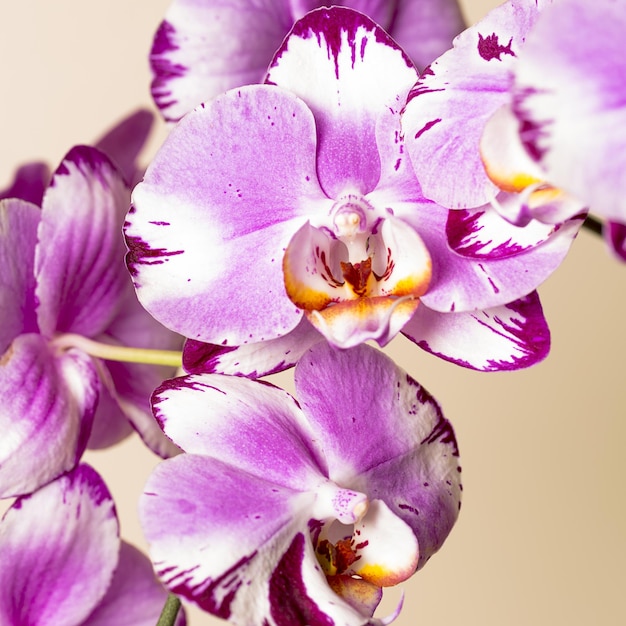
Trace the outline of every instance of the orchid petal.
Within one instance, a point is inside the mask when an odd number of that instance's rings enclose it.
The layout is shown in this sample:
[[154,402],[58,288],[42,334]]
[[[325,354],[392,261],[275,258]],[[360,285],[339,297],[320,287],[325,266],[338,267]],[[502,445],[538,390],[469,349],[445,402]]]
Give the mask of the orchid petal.
[[0,360],[0,387],[2,391],[0,405],[0,429],[4,434],[0,447],[0,497],[29,493],[76,465],[86,445],[98,396],[99,382],[91,359],[78,350],[71,350],[58,357],[53,354],[42,337],[36,334],[25,334],[17,337]]
[[384,346],[397,334],[413,315],[419,304],[419,300],[408,295],[401,297],[385,296],[362,298],[342,302],[329,306],[322,310],[307,311],[306,316],[309,322],[331,343],[340,348],[347,349],[358,345],[368,340],[375,340],[379,345]]
[[351,2],[350,6],[365,13],[382,25],[403,48],[418,68],[423,69],[451,47],[454,38],[466,26],[457,0],[397,0],[392,24],[388,27],[373,11],[363,9],[359,5],[373,4],[365,0],[357,2]]
[[[297,511],[311,495],[298,493],[211,458],[185,454],[166,461],[158,466],[149,479],[140,501],[140,514],[144,532],[151,546],[150,552],[157,574],[171,591],[197,604],[206,611],[237,623],[261,626],[263,616],[268,613],[266,587],[269,574],[289,544],[296,528],[306,524]],[[169,511],[171,515],[163,516],[162,511]]]
[[[147,626],[153,626],[157,623],[167,596],[163,587],[156,581],[151,564],[144,554],[126,542],[121,541],[118,564],[107,592],[104,597],[82,626]],[[185,626],[184,612],[180,611],[176,626]]]
[[141,109],[125,118],[94,143],[95,147],[106,154],[117,166],[127,184],[132,185],[138,182],[139,172],[137,165],[137,159],[147,140],[153,123],[153,115],[149,110]]
[[550,349],[550,333],[544,318],[538,295],[534,291],[528,296],[505,305],[481,311],[458,313],[439,313],[422,306],[413,318],[404,328],[402,332],[419,346],[441,358],[462,366],[483,371],[515,370],[531,366],[545,358]]
[[128,278],[124,269],[124,242],[120,232],[124,214],[128,207],[129,193],[119,173],[105,156],[96,149],[78,146],[69,152],[55,173],[43,200],[39,240],[35,257],[36,293],[40,303],[37,312],[41,332],[50,336],[57,332],[69,332],[91,336],[104,330],[116,314],[120,296],[127,287]]
[[615,256],[618,260],[626,262],[626,224],[619,222],[608,222],[603,230],[603,233],[609,249]]
[[[448,213],[433,205],[431,212],[417,217],[403,216],[419,233],[435,262],[432,279],[428,290],[420,300],[431,309],[443,312],[453,312],[472,311],[500,306],[522,297],[534,290],[558,267],[567,253],[582,223],[582,219],[572,219],[563,224],[543,243],[525,254],[518,254],[497,259],[469,259],[450,250],[446,238],[442,238],[441,233],[445,233]],[[504,232],[512,227],[502,218]]]
[[339,6],[310,12],[295,24],[290,34],[276,54],[265,81],[289,89],[305,101],[315,116],[319,140],[317,156],[317,173],[321,186],[329,197],[337,197],[349,190],[365,195],[374,189],[379,179],[381,166],[375,139],[376,119],[389,107],[401,107],[408,91],[417,78],[417,71],[404,53],[384,31],[363,14]]
[[[282,272],[282,253],[294,233],[311,213],[328,210],[328,200],[323,196],[315,176],[315,124],[307,107],[291,94],[275,87],[254,86],[229,92],[190,114],[174,129],[133,194],[134,209],[129,213],[126,232],[129,249],[128,263],[142,304],[163,324],[192,339],[224,345],[240,345],[284,335],[296,326],[302,314],[285,295]],[[241,163],[253,163],[255,167],[241,167]]]
[[510,73],[527,33],[533,25],[543,2],[534,0],[517,0],[505,3],[491,11],[482,21],[460,34],[454,41],[454,48],[444,54],[427,69],[409,95],[403,121],[408,151],[425,196],[448,208],[467,208],[485,205],[498,189],[489,179],[483,167],[479,151],[479,144],[486,122],[497,109],[509,101]]
[[222,346],[187,340],[183,352],[183,367],[189,374],[212,373],[244,376],[255,379],[285,370],[295,365],[310,346],[324,339],[304,317],[296,328],[282,337],[266,341],[239,346]]
[[[277,626],[291,626],[295,624],[307,624],[307,626],[332,626],[336,625],[359,626],[366,624],[377,626],[384,622],[378,619],[364,620],[361,603],[347,601],[341,602],[327,581],[316,559],[310,539],[300,532],[294,538],[271,575],[269,586],[269,595],[272,619]],[[369,604],[364,615],[368,615],[370,608]]]
[[37,229],[41,215],[39,208],[27,202],[17,199],[0,200],[0,317],[2,321],[0,328],[0,354],[4,353],[17,335],[24,332],[37,332],[37,327],[34,315],[35,301],[34,295],[35,285],[33,271]]
[[459,255],[472,259],[494,260],[507,258],[533,251],[557,232],[560,227],[552,224],[544,224],[536,220],[532,220],[525,226],[516,226],[503,218],[501,214],[489,205],[474,209],[450,211],[446,225],[446,232],[450,248]]
[[522,124],[521,137],[529,153],[542,165],[550,182],[579,198],[593,210],[609,220],[624,221],[626,217],[626,201],[624,193],[624,172],[626,168],[626,110],[623,105],[626,95],[626,85],[622,78],[626,70],[622,41],[626,23],[626,11],[623,3],[606,0],[590,3],[583,0],[572,0],[564,3],[556,3],[544,12],[529,36],[515,68],[514,109]]
[[[441,545],[457,519],[460,502],[460,477],[458,465],[458,450],[451,425],[443,416],[437,402],[416,382],[379,351],[364,345],[345,351],[334,350],[326,344],[318,344],[299,362],[295,372],[296,389],[302,407],[316,436],[323,439],[329,479],[339,484],[350,484],[354,489],[367,493],[370,498],[383,500],[392,512],[411,527],[418,541],[420,568]],[[376,384],[354,384],[355,378],[360,381],[376,381]]]
[[416,570],[419,558],[419,545],[411,527],[393,513],[382,500],[375,500],[370,503],[367,513],[354,527],[356,560],[351,567],[352,573],[371,583],[382,587],[395,585],[409,578]]
[[[97,436],[106,437],[107,441],[115,434],[110,431],[109,426],[121,417],[135,429],[149,448],[161,457],[167,457],[179,452],[178,448],[163,434],[152,414],[150,400],[152,392],[164,379],[175,375],[177,368],[137,363],[109,362],[101,366],[100,374],[113,404],[106,413],[98,408],[89,447],[104,447],[106,441]],[[181,348],[182,338],[168,330],[151,317],[139,303],[129,280],[126,296],[121,300],[120,311],[104,333],[97,339],[102,342],[158,350],[175,350]]]
[[48,184],[50,177],[49,167],[44,162],[32,162],[20,166],[15,173],[14,178],[10,186],[0,191],[0,200],[7,198],[18,198],[36,205],[41,206],[44,191]]
[[104,596],[117,564],[119,547],[118,524],[112,499],[102,480],[90,466],[82,465],[73,471],[56,479],[30,496],[18,499],[6,513],[0,525],[0,544],[2,548],[3,566],[0,570],[0,621],[5,624],[62,624],[66,626],[79,626]]
[[337,575],[327,577],[328,584],[332,590],[354,609],[364,615],[372,616],[376,608],[379,604],[382,598],[382,588],[365,580],[347,575]]
[[208,455],[251,474],[294,489],[305,489],[318,483],[323,475],[319,452],[313,437],[296,403],[290,395],[278,388],[241,377],[204,374],[188,376],[167,381],[155,391],[153,399],[154,412],[165,433],[186,452]]
[[171,5],[155,36],[150,55],[150,63],[154,76],[151,88],[155,102],[167,120],[176,121],[198,105],[229,89],[261,81],[274,52],[280,45],[293,22],[284,1],[222,0],[201,3],[196,0],[175,0]]

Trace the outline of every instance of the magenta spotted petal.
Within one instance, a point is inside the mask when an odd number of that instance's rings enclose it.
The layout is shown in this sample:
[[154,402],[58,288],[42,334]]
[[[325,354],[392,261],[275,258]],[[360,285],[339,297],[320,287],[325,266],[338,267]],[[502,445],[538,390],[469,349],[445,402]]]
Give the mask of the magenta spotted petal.
[[511,73],[528,32],[535,22],[545,0],[509,0],[489,13],[482,21],[466,30],[455,40],[453,49],[445,53],[426,70],[410,94],[403,121],[408,151],[425,196],[449,208],[468,208],[481,206],[489,202],[498,190],[484,170],[479,151],[480,140],[486,123],[496,110],[510,101]]
[[626,8],[623,3],[606,0],[590,3],[583,0],[566,0],[546,9],[531,32],[515,66],[514,109],[520,120],[522,138],[529,152],[543,167],[549,180],[586,203],[592,211],[609,220],[625,222],[626,218],[625,182],[626,156],[626,109],[624,105],[626,86],[623,80],[626,64],[623,52],[623,34],[626,27]]
[[166,381],[154,394],[154,410],[167,435],[187,453],[161,463],[149,480],[140,503],[141,518],[157,573],[166,586],[216,616],[251,625],[305,623],[315,626],[326,624],[365,624],[380,600],[380,588],[405,580],[439,548],[455,522],[460,504],[460,479],[457,448],[452,428],[428,393],[380,352],[367,346],[339,352],[322,341],[304,354],[296,369],[296,387],[300,404],[281,389],[244,378],[207,374]]
[[[173,0],[154,38],[150,59],[153,75],[152,96],[166,119],[175,121],[202,103],[229,89],[262,81],[273,56],[294,22],[310,11],[332,3],[316,0],[265,0],[261,3],[250,0]],[[463,28],[463,19],[456,0],[339,0],[332,4],[349,7],[367,15],[388,32],[406,51],[418,67],[424,67],[451,46],[453,37]]]

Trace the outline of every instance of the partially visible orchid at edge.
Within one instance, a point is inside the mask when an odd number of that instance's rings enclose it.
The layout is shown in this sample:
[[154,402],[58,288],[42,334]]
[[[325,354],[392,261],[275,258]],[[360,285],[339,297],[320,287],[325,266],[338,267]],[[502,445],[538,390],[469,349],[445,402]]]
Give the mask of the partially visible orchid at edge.
[[167,381],[154,392],[154,412],[164,431],[185,453],[160,463],[150,477],[140,502],[140,517],[155,569],[164,584],[174,593],[198,605],[203,610],[242,626],[312,626],[386,624],[393,618],[372,618],[384,587],[401,583],[422,567],[441,546],[459,516],[461,479],[455,435],[437,403],[423,388],[380,351],[365,345],[342,351],[321,342],[305,353],[295,368],[296,400],[278,387],[241,377],[212,374],[191,375]]
[[[0,520],[0,551],[3,557],[0,572],[0,623],[5,625],[34,624],[41,626],[155,626],[166,598],[165,590],[155,579],[149,560],[134,547],[120,540],[118,521],[113,500],[101,477],[88,465],[80,465],[30,495],[18,498]],[[183,626],[186,620],[182,611],[176,625]]]
[[581,223],[574,219],[539,240],[499,218],[490,227],[497,254],[469,254],[449,244],[450,236],[464,237],[463,225],[456,222],[455,214],[425,198],[405,148],[400,113],[419,74],[397,44],[368,18],[348,8],[314,10],[296,24],[271,63],[265,83],[229,91],[197,108],[174,128],[133,193],[133,205],[127,219],[128,264],[141,302],[160,322],[189,338],[184,357],[186,370],[261,376],[293,365],[308,346],[324,339],[343,349],[373,339],[383,346],[400,331],[429,352],[464,366],[482,370],[514,369],[531,365],[548,354],[549,335],[535,288],[561,263]]
[[162,434],[149,412],[149,394],[164,376],[171,375],[176,368],[110,361],[91,356],[93,345],[116,349],[120,346],[169,349],[179,346],[179,338],[152,319],[139,304],[124,265],[125,246],[120,232],[130,193],[120,173],[104,154],[93,148],[79,146],[70,150],[54,174],[43,196],[41,207],[18,198],[0,200],[0,260],[0,307],[3,321],[0,339],[0,423],[4,435],[0,444],[0,498],[29,493],[77,464],[86,446],[98,448],[114,444],[136,429],[153,451],[166,456],[177,450]]
[[333,4],[351,8],[366,14],[394,37],[419,68],[423,68],[448,48],[454,36],[464,28],[464,22],[457,0],[337,0],[333,2],[318,0],[265,0],[261,2],[250,0],[173,0],[155,36],[150,56],[153,75],[152,96],[166,120],[176,121],[198,105],[229,89],[262,81],[271,59],[294,23],[309,11]]
[[[460,210],[451,226],[450,244],[467,256],[517,254],[525,248],[512,248],[493,236],[492,224],[500,216],[524,230],[527,244],[536,245],[567,224],[587,215],[592,191],[621,188],[617,181],[610,183],[602,173],[616,168],[606,167],[620,150],[599,154],[600,146],[615,146],[614,125],[611,121],[603,134],[596,129],[597,112],[588,111],[589,101],[597,101],[600,91],[581,78],[593,81],[597,75],[595,57],[582,51],[580,43],[591,46],[595,36],[614,48],[615,65],[606,72],[618,75],[620,36],[611,36],[592,25],[573,0],[564,0],[552,6],[551,0],[509,0],[455,38],[454,47],[429,66],[409,95],[403,119],[407,147],[426,196],[444,206]],[[620,259],[625,256],[626,214],[617,210],[615,202],[603,206],[597,200],[591,210],[611,221],[603,230],[608,244]],[[545,164],[551,129],[558,128],[562,147],[553,162],[560,164],[561,176]],[[537,99],[553,99],[550,119],[536,120],[530,110]],[[550,95],[554,89],[547,84],[550,80],[568,91],[558,101]],[[586,8],[605,24],[604,3],[590,7]],[[580,124],[583,119],[590,126],[589,137],[580,136]],[[592,66],[583,71],[579,56]],[[571,12],[571,20],[559,19],[561,13]],[[592,36],[582,35],[580,29],[587,26]],[[576,174],[581,171],[594,172],[590,177]],[[568,59],[558,63],[559,54]],[[572,163],[573,157],[578,159],[576,168]],[[614,11],[624,13],[622,5]],[[596,142],[595,151],[588,143]]]

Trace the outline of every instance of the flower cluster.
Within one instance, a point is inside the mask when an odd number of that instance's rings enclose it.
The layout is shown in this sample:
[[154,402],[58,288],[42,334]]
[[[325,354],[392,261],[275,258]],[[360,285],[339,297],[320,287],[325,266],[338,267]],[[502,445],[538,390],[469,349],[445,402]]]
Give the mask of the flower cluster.
[[[613,0],[510,0],[453,39],[464,25],[456,0],[356,0],[336,3],[296,0],[174,0],[154,38],[152,94],[165,119],[176,123],[144,173],[136,165],[151,122],[145,111],[132,116],[92,146],[74,146],[53,173],[41,162],[20,167],[11,186],[0,192],[0,425],[0,497],[18,497],[0,524],[4,563],[0,619],[3,623],[154,624],[167,591],[239,626],[383,626],[398,616],[376,616],[383,588],[401,583],[418,571],[442,546],[459,515],[462,487],[456,436],[435,398],[379,350],[400,334],[430,354],[466,368],[487,372],[527,368],[547,357],[551,338],[536,289],[558,268],[591,211],[605,221],[604,233],[617,257],[626,260],[626,205],[623,198],[624,90],[620,33],[626,28],[626,8]],[[140,498],[140,514],[158,583],[146,558],[121,540],[112,498],[99,475],[80,460],[85,449],[110,447],[134,431],[162,458]],[[294,367],[295,395],[260,378]],[[170,623],[185,624],[175,605]],[[588,36],[582,38],[573,26],[582,23]]]

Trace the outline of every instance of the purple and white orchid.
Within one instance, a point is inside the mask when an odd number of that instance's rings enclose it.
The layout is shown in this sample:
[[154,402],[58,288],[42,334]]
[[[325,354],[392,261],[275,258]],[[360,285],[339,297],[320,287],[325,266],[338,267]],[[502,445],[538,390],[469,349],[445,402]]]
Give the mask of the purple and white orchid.
[[265,0],[261,2],[250,0],[174,0],[155,36],[150,58],[153,73],[152,92],[155,102],[167,120],[177,120],[201,103],[229,89],[262,81],[270,61],[295,21],[311,10],[332,4],[349,7],[367,15],[389,32],[404,49],[418,67],[424,67],[450,46],[453,38],[465,25],[456,0],[338,0],[331,2],[320,0]]
[[[31,624],[48,626],[155,626],[167,593],[156,581],[149,560],[134,547],[120,540],[118,522],[113,501],[106,486],[98,474],[87,465],[80,465],[29,496],[18,498],[0,521],[0,551],[3,557],[0,572],[0,623],[8,625]],[[182,613],[177,626],[185,624]]]
[[185,361],[191,370],[259,376],[293,365],[307,347],[323,338],[345,349],[371,339],[383,345],[401,331],[422,347],[455,363],[482,370],[512,369],[528,366],[548,354],[549,333],[534,289],[558,266],[567,251],[579,224],[564,224],[538,246],[533,232],[522,233],[499,218],[484,226],[492,240],[475,242],[471,224],[425,198],[404,148],[400,113],[419,74],[401,49],[373,21],[350,9],[335,7],[311,12],[296,24],[273,60],[265,84],[231,90],[190,113],[174,128],[133,193],[133,207],[127,218],[128,263],[142,304],[162,323],[191,339]]
[[321,342],[305,354],[294,371],[298,401],[281,389],[245,378],[213,374],[191,375],[165,382],[153,395],[154,413],[165,431],[186,453],[160,463],[150,477],[140,503],[140,516],[157,574],[169,589],[215,615],[245,626],[306,624],[310,626],[382,624],[389,621],[371,618],[382,594],[381,588],[406,580],[440,548],[459,514],[461,488],[457,446],[453,431],[434,399],[415,381],[378,350],[364,345],[343,352]]
[[[510,0],[489,13],[485,18],[459,35],[455,40],[453,49],[445,53],[426,70],[409,95],[403,121],[408,150],[425,196],[449,208],[466,210],[467,237],[480,242],[482,248],[505,246],[511,251],[513,247],[505,242],[508,235],[520,243],[516,251],[523,251],[547,241],[569,220],[580,223],[579,217],[586,212],[585,203],[554,185],[550,178],[534,160],[532,151],[520,140],[519,123],[514,113],[513,75],[526,40],[544,7],[552,0]],[[489,224],[497,221],[499,216],[526,230],[501,228],[501,236],[496,236]]]
[[72,148],[54,174],[40,207],[17,198],[0,200],[0,307],[3,322],[0,333],[0,423],[3,435],[0,445],[0,498],[28,493],[75,466],[88,443],[92,447],[105,447],[120,440],[135,428],[154,450],[165,456],[175,449],[164,437],[150,414],[148,397],[163,377],[172,374],[175,368],[105,361],[90,356],[89,340],[95,340],[111,347],[122,346],[173,348],[180,340],[149,317],[137,301],[123,262],[125,251],[121,228],[130,193],[118,171],[103,153],[88,147]]
[[622,42],[626,26],[626,6],[621,2],[606,0],[590,3],[583,0],[561,0],[543,11],[529,35],[515,65],[512,88],[514,113],[517,117],[521,139],[527,150],[549,180],[584,202],[591,212],[609,221],[604,230],[607,242],[620,260],[626,260],[626,194],[626,149],[626,86],[623,80],[626,68]]

